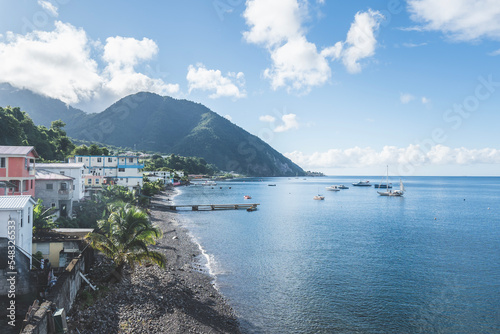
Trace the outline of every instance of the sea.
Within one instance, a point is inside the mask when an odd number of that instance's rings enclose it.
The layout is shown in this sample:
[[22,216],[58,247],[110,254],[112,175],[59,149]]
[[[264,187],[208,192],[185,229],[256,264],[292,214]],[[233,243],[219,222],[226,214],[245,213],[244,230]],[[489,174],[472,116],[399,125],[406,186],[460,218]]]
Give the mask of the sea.
[[[500,333],[500,177],[405,177],[403,181],[406,191],[403,197],[381,197],[373,187],[354,187],[351,183],[363,180],[380,183],[382,177],[334,177],[250,178],[219,182],[213,186],[195,186],[179,187],[179,194],[174,198],[175,204],[225,204],[258,203],[258,210],[180,211],[180,219],[202,251],[201,261],[217,287],[238,315],[244,333]],[[325,186],[344,184],[350,188],[337,192],[326,191]],[[394,189],[399,189],[399,180],[393,179]],[[318,194],[325,196],[324,200],[312,200]]]

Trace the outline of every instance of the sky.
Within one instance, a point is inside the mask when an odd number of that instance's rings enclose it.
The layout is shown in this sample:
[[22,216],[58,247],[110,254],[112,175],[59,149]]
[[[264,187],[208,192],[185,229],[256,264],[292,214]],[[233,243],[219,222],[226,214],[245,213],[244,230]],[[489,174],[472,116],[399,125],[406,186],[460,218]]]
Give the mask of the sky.
[[0,81],[57,99],[88,112],[99,112],[123,97],[141,91],[148,91],[201,103],[263,140],[306,170],[319,171],[329,175],[384,175],[388,164],[391,175],[415,175],[500,176],[500,2],[496,0],[246,0],[125,1],[63,0],[0,0]]

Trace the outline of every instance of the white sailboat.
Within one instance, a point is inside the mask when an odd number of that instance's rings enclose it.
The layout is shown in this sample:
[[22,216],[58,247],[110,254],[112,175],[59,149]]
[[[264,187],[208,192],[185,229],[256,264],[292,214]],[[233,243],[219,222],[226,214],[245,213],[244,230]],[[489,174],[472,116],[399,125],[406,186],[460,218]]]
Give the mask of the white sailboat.
[[378,191],[376,192],[381,196],[393,196],[398,197],[403,196],[405,191],[403,183],[401,179],[400,180],[400,189],[398,190],[394,190],[394,191],[389,189],[388,169],[388,165],[387,167],[387,171],[386,182],[387,188],[388,190],[384,192]]

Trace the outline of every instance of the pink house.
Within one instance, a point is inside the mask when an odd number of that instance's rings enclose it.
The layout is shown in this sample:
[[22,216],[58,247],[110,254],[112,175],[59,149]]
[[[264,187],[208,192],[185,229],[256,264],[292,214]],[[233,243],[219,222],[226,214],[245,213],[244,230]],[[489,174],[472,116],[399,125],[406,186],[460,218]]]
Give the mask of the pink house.
[[0,146],[0,195],[28,195],[35,196],[35,159],[39,158],[38,154],[33,146]]

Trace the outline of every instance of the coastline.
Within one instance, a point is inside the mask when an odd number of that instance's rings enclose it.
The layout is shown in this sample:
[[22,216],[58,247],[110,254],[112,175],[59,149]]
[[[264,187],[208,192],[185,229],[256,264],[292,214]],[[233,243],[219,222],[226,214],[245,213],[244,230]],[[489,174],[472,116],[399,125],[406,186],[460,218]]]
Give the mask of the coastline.
[[[89,307],[82,306],[81,300],[77,300],[69,315],[69,333],[212,333],[241,333],[238,320],[234,312],[214,284],[214,280],[201,265],[198,260],[202,254],[199,246],[192,240],[188,230],[181,225],[176,213],[164,209],[167,198],[173,199],[179,191],[170,189],[152,198],[151,209],[151,221],[160,227],[164,235],[152,249],[163,252],[167,256],[168,262],[164,270],[155,265],[147,267],[138,265],[134,272],[128,272],[122,282],[115,284],[108,284],[104,296],[98,299]],[[88,276],[97,280],[104,274],[98,269],[106,267],[105,259],[93,266],[98,268]]]

